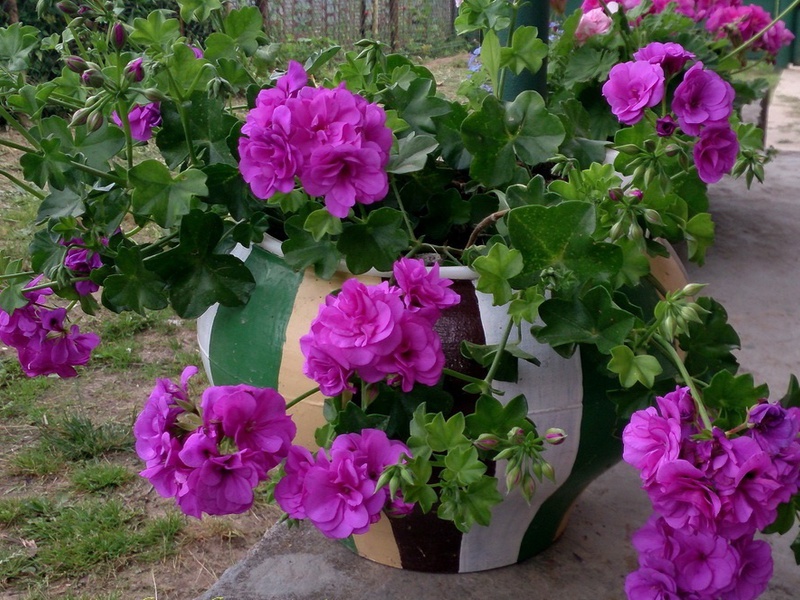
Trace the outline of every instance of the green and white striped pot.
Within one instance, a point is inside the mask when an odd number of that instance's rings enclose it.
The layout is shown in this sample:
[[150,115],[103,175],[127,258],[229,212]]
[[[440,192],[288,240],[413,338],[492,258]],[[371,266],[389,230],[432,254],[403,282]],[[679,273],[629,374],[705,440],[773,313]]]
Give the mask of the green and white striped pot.
[[[492,465],[505,500],[493,508],[490,526],[474,526],[466,535],[433,514],[416,514],[401,519],[383,518],[367,533],[346,539],[346,545],[361,556],[390,566],[428,572],[473,572],[505,566],[527,559],[551,545],[563,531],[570,508],[583,489],[621,458],[621,442],[615,432],[615,411],[605,393],[615,383],[606,374],[607,359],[584,347],[567,360],[526,334],[521,348],[539,359],[540,367],[520,360],[518,382],[494,382],[494,386],[504,390],[506,400],[524,392],[529,404],[529,416],[541,432],[550,427],[562,427],[569,435],[563,444],[547,449],[547,459],[554,466],[557,483],[543,481],[529,505],[518,491],[505,495],[505,460]],[[329,282],[314,277],[313,271],[295,272],[282,261],[279,242],[270,239],[260,246],[235,251],[253,272],[257,286],[246,307],[213,307],[198,320],[199,345],[207,373],[215,386],[239,383],[275,387],[289,400],[316,385],[303,375],[299,338],[307,331],[326,295],[339,287],[350,274],[340,273]],[[492,306],[492,297],[475,290],[476,275],[471,269],[442,267],[441,275],[452,280],[463,301],[445,312],[437,325],[449,367],[462,370],[468,367],[458,349],[462,339],[489,344],[498,343],[507,319],[506,309]],[[314,430],[323,423],[321,395],[309,397],[291,410],[299,428],[296,443],[315,449]],[[652,269],[668,290],[685,285],[685,272],[677,260],[660,260]],[[358,276],[368,284],[380,281],[379,274]]]

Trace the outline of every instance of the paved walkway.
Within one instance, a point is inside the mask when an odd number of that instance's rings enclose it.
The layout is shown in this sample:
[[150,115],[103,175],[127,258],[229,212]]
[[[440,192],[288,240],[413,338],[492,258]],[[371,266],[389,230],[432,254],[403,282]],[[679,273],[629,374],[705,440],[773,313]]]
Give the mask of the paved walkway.
[[[650,507],[633,469],[622,463],[593,483],[577,502],[567,532],[552,548],[522,564],[483,573],[452,575],[431,575],[398,570],[360,559],[335,542],[326,539],[309,526],[288,531],[284,525],[272,528],[243,561],[228,570],[200,600],[222,597],[226,600],[396,600],[517,598],[583,600],[620,600],[625,576],[637,567],[636,556],[629,543],[630,535],[648,518]],[[800,170],[800,66],[785,69],[769,109],[767,142],[779,150],[777,158],[767,167],[767,182],[747,192],[743,181],[727,179],[712,188],[712,213],[717,226],[717,244],[710,250],[705,267],[690,269],[691,280],[709,283],[708,292],[726,305],[730,321],[742,337],[743,349],[738,354],[741,363],[760,382],[767,382],[776,398],[784,394],[790,372],[800,373],[800,326],[798,260],[800,253],[800,204],[798,193]],[[775,573],[770,587],[760,600],[790,600],[799,598],[800,568],[795,565],[789,546],[797,531],[781,537],[769,536],[775,560]]]

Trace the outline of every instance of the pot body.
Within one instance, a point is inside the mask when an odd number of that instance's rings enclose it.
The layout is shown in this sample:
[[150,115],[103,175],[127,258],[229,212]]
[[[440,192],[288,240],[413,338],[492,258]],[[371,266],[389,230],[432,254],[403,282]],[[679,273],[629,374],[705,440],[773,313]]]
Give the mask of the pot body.
[[[529,505],[518,490],[508,493],[505,487],[505,460],[492,464],[504,500],[493,508],[490,526],[475,526],[467,533],[461,533],[449,522],[441,520],[434,514],[415,513],[402,519],[383,518],[365,534],[351,537],[345,544],[363,557],[392,566],[430,572],[473,572],[511,565],[544,550],[560,536],[574,500],[593,480],[621,459],[621,446],[614,408],[605,392],[616,385],[604,369],[608,359],[585,347],[568,359],[557,354],[549,345],[539,344],[524,326],[521,348],[539,359],[539,366],[520,360],[518,382],[494,382],[494,386],[504,391],[503,400],[524,394],[529,402],[529,416],[540,431],[559,426],[569,434],[564,444],[547,448],[546,458],[554,467],[557,483],[546,480],[538,484],[533,500]],[[256,277],[256,288],[246,307],[213,307],[198,320],[198,339],[206,371],[214,385],[250,384],[277,388],[288,400],[305,392],[316,385],[302,374],[303,359],[298,340],[308,329],[326,295],[339,288],[348,275],[341,273],[329,281],[317,279],[310,270],[298,274],[285,264],[275,243],[268,242],[267,247],[236,250]],[[470,270],[441,268],[442,276],[454,280],[454,288],[463,298],[458,306],[445,311],[437,326],[449,367],[464,371],[468,366],[458,350],[462,339],[491,345],[499,342],[507,320],[506,308],[492,306],[492,297],[475,290],[475,275]],[[291,409],[299,430],[296,443],[314,449],[314,430],[325,423],[322,413],[323,395],[316,394]],[[661,259],[651,268],[668,290],[685,285],[685,273],[677,259]],[[380,282],[379,274],[358,276],[367,283]],[[457,403],[475,400],[455,398]]]

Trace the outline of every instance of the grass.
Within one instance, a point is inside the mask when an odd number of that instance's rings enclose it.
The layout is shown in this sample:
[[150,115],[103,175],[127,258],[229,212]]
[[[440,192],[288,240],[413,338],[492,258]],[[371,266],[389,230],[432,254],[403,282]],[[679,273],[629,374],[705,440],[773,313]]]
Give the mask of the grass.
[[122,487],[133,480],[134,476],[129,469],[123,466],[106,463],[101,463],[97,462],[88,464],[80,468],[70,475],[70,479],[73,486],[77,491],[88,493],[98,493],[111,491]]
[[4,542],[0,547],[0,581],[29,580],[44,576],[81,576],[100,568],[112,568],[121,561],[137,557],[147,560],[160,560],[174,552],[174,542],[184,525],[184,520],[175,514],[157,518],[147,518],[142,512],[126,507],[121,500],[88,497],[80,500],[44,500],[39,498],[0,502],[0,522],[13,526],[19,542]]

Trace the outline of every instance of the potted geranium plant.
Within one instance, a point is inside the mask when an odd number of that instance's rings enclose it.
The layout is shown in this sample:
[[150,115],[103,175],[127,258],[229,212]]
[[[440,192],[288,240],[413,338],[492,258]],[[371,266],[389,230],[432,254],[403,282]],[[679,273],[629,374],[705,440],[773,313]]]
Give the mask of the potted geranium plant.
[[[700,261],[714,234],[701,185],[733,169],[759,177],[758,130],[737,122],[731,85],[684,47],[674,53],[646,43],[612,72],[604,94],[624,127],[616,134],[617,169],[593,161],[609,143],[580,128],[580,102],[557,94],[550,105],[532,89],[502,100],[505,81],[515,73],[539,71],[549,51],[533,28],[515,24],[516,3],[464,1],[458,23],[462,31],[481,31],[484,80],[472,79],[465,102],[442,98],[429,70],[366,40],[335,66],[326,66],[339,49],[323,52],[270,78],[258,70],[264,38],[257,8],[225,11],[218,1],[178,2],[183,19],[212,20],[218,29],[200,49],[181,37],[177,20],[159,11],[129,24],[107,3],[90,1],[66,17],[61,78],[34,87],[23,81],[24,56],[36,41],[31,27],[11,26],[0,33],[19,53],[7,63],[0,114],[23,135],[23,187],[42,200],[29,273],[6,263],[0,330],[4,342],[16,348],[27,374],[74,375],[98,340],[66,324],[66,309],[50,306],[55,295],[91,313],[102,306],[116,312],[173,309],[182,317],[239,323],[238,338],[249,349],[264,345],[301,355],[294,374],[281,379],[282,360],[254,367],[272,384],[254,383],[236,372],[243,358],[215,373],[216,357],[207,357],[213,385],[200,394],[191,391],[191,366],[178,383],[160,379],[136,423],[137,450],[147,465],[142,474],[190,515],[247,511],[257,483],[271,478],[277,503],[294,519],[308,519],[330,537],[347,538],[388,522],[399,532],[422,520],[436,542],[455,540],[442,554],[447,563],[399,562],[419,569],[474,570],[517,561],[552,542],[567,508],[588,482],[622,455],[618,433],[632,413],[681,386],[703,381],[707,412],[694,386],[701,429],[711,431],[716,414],[732,423],[762,398],[762,388],[736,372],[729,341],[692,335],[710,321],[731,340],[723,308],[711,299],[693,299],[702,286],[658,275],[670,242],[688,242],[690,259]],[[287,302],[255,302],[291,290],[293,304],[303,280],[334,280],[309,308],[295,338],[283,340],[291,316],[276,330],[262,328],[253,315],[287,313]],[[317,392],[325,397],[322,428],[292,446],[298,427],[286,413]],[[476,557],[491,524],[519,536],[508,557]],[[691,94],[697,76],[723,91],[712,104]],[[620,73],[641,75],[645,92],[635,99],[625,95]],[[736,150],[709,159],[709,130]],[[778,498],[787,502],[800,484],[788,474]],[[162,158],[142,158],[135,145],[156,146]],[[795,427],[796,411],[784,411],[784,431]],[[69,115],[44,116],[52,104]],[[788,433],[785,449],[800,444]],[[270,270],[255,269],[257,256]],[[709,356],[708,343],[723,352]]]

